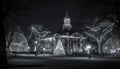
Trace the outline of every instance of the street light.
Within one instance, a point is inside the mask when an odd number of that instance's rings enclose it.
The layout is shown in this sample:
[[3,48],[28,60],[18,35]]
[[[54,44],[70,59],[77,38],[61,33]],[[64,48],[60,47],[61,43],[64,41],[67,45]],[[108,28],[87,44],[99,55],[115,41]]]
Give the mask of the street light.
[[37,42],[39,41],[35,41],[35,44],[39,43]]
[[90,53],[91,45],[87,44],[89,45],[86,45],[85,51],[86,50],[89,58],[90,60],[91,56]]
[[91,45],[87,44],[89,45],[86,45],[85,49],[87,52],[87,54],[90,54]]
[[91,49],[91,45],[86,45],[86,50],[87,50]]

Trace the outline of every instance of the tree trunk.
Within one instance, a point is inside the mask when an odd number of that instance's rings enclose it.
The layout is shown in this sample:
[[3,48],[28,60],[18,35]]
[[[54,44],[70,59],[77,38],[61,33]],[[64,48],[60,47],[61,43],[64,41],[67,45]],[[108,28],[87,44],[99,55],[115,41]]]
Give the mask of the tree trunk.
[[6,50],[6,46],[5,33],[3,21],[4,20],[0,19],[0,66],[5,67],[7,67],[7,63]]
[[98,53],[101,54],[100,45],[99,43],[98,46]]
[[5,33],[4,26],[3,22],[4,22],[3,14],[2,1],[0,1],[0,68],[4,68],[2,67],[7,68],[7,63],[6,50],[6,46]]
[[102,47],[101,42],[102,41],[98,40],[98,53],[101,54],[102,54]]

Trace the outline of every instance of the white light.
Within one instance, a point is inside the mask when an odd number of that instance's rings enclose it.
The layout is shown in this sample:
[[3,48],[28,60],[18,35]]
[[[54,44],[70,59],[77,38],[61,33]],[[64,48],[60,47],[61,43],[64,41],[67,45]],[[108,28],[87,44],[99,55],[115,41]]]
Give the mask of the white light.
[[34,29],[33,25],[31,28],[34,30]]
[[30,49],[30,47],[27,48]]
[[42,49],[45,51],[45,48]]
[[108,49],[106,46],[105,49]]
[[115,51],[117,50],[112,50],[111,48],[110,52],[113,53],[117,52]]
[[35,41],[36,45],[38,42],[39,41]]
[[34,51],[36,51],[36,47],[35,46]]
[[92,46],[88,45],[86,47],[87,51],[89,49],[91,49],[91,47]]
[[120,48],[117,49],[119,52]]

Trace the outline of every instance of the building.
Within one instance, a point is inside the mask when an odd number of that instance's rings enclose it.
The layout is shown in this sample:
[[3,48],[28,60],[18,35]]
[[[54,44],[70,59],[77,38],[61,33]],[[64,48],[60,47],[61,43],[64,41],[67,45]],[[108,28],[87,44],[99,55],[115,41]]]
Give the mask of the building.
[[63,47],[65,51],[65,54],[81,53],[83,53],[84,45],[85,45],[83,40],[86,38],[84,37],[79,33],[74,31],[72,27],[71,20],[70,16],[69,16],[67,12],[63,20],[64,22],[62,29],[57,33],[58,35],[59,36],[55,37],[56,41],[61,40]]
[[35,49],[34,52],[37,52],[39,54],[44,53],[44,54],[48,53],[52,53],[54,55],[64,55],[76,53],[83,53],[85,45],[85,39],[87,38],[83,37],[80,33],[74,31],[72,27],[71,20],[70,16],[68,14],[67,12],[64,18],[63,17],[63,22],[64,22],[62,27],[60,31],[59,31],[55,34],[51,36],[40,39],[41,38],[37,39],[37,42],[35,42],[35,47],[34,45]]

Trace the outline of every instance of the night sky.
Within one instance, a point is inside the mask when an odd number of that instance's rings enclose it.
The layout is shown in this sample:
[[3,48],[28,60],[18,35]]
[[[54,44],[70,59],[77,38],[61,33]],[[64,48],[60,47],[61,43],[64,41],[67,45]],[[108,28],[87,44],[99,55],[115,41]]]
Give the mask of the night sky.
[[[69,15],[71,18],[71,23],[73,27],[73,29],[79,32],[82,32],[85,28],[86,25],[92,25],[89,22],[90,18],[94,15],[95,12],[97,12],[97,10],[103,7],[103,5],[100,0],[78,0],[80,1],[76,0],[32,0],[24,2],[26,0],[18,0],[20,1],[16,1],[16,5],[18,3],[19,4],[26,7],[27,9],[20,10],[16,11],[23,15],[10,14],[6,19],[5,22],[5,28],[10,30],[11,29],[15,29],[15,28],[18,24],[21,28],[23,32],[27,33],[29,31],[28,28],[31,24],[40,24],[42,25],[49,30],[53,32],[58,32],[62,27],[63,23],[63,19],[65,15],[66,11],[67,10],[69,14]],[[10,16],[14,16],[14,18],[12,17]]]

